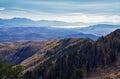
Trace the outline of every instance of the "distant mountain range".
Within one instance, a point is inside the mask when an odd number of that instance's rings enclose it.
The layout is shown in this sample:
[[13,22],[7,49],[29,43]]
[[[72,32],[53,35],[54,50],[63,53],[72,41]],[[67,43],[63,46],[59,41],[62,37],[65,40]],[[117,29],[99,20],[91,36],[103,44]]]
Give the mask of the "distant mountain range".
[[58,27],[62,26],[60,27],[65,26],[71,26],[76,25],[80,25],[83,23],[78,22],[74,23],[70,23],[61,21],[57,21],[51,20],[53,21],[48,20],[44,20],[34,21],[30,19],[24,18],[14,18],[10,19],[0,19],[0,27],[49,27],[47,26],[51,27],[49,26],[54,27]]
[[78,31],[84,33],[92,34],[100,36],[102,35],[106,35],[111,32],[115,30],[115,29],[119,29],[120,27],[120,25],[116,25],[104,24],[99,24],[91,26],[78,29],[75,29]]
[[39,27],[14,27],[12,28],[0,28],[0,42],[12,42],[24,40],[24,41],[27,40],[35,41],[48,40],[54,39],[65,38],[90,38],[94,40],[95,40],[99,37],[91,34],[88,34],[80,33],[76,31],[68,29],[59,29],[55,28]]
[[90,38],[94,40],[95,40],[100,36],[105,35],[111,32],[116,29],[120,28],[120,25],[115,25],[103,24],[99,24],[87,27],[81,28],[68,28],[70,29],[62,28],[57,28],[59,27],[70,26],[79,25],[83,23],[78,22],[74,23],[70,23],[59,21],[52,21],[46,20],[34,21],[29,19],[23,18],[14,18],[12,19],[0,19],[0,42],[12,41],[27,40],[46,40],[62,38]]
[[[59,28],[63,28],[67,26],[74,26],[72,27],[76,26],[80,26],[84,24],[84,23],[79,22],[71,23],[61,21],[45,20],[34,21],[30,19],[24,18],[13,18],[11,19],[0,19],[0,28],[16,27],[52,27]],[[120,25],[116,25],[104,24],[96,24],[98,25],[88,26],[90,27],[79,28],[75,28],[75,30],[86,33],[94,33],[98,35],[102,35],[107,34],[111,32],[117,28],[120,28]],[[73,27],[72,29],[74,29]]]

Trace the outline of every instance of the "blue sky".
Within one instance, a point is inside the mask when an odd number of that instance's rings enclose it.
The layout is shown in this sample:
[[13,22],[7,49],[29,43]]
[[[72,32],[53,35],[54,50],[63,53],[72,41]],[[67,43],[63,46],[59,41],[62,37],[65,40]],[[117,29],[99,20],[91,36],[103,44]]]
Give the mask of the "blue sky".
[[87,24],[107,23],[120,24],[120,8],[119,10],[120,4],[120,0],[0,0],[0,18],[7,18],[20,17],[29,18],[35,20],[43,20],[41,19],[48,20],[54,20],[70,22],[81,22]]

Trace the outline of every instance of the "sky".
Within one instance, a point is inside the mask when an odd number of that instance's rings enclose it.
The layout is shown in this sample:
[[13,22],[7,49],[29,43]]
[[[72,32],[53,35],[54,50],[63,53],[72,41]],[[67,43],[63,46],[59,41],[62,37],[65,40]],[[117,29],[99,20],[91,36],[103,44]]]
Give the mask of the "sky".
[[34,20],[54,20],[68,22],[80,22],[86,25],[95,24],[103,23],[116,24],[120,24],[120,0],[0,0],[0,18],[12,18],[16,17],[27,18]]

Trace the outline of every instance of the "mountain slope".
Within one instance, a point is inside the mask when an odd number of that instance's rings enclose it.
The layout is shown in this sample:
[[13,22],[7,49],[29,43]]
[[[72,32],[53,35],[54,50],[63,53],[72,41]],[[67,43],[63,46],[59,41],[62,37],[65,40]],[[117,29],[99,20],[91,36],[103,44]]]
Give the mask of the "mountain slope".
[[41,48],[44,44],[44,42],[27,42],[23,43],[25,42],[21,43],[17,42],[15,43],[11,43],[7,42],[9,43],[1,43],[0,48],[0,59],[3,60],[7,61],[11,63],[18,64],[20,63],[27,58],[31,56],[41,49]]
[[[78,38],[74,39],[69,38],[65,39],[62,39],[58,40],[48,41],[39,52],[30,57],[22,62],[21,65],[26,66],[24,67],[29,67],[29,69],[33,68],[38,65],[45,61],[52,59],[56,59],[55,60],[59,57],[64,54],[64,52],[69,50],[70,48],[74,46],[75,49],[76,47],[76,49],[81,47],[82,45],[83,43],[88,41],[89,42],[94,42],[92,40],[88,39],[76,39]],[[77,47],[80,43],[81,45],[81,46]],[[33,60],[35,61],[30,61]],[[72,52],[72,49],[71,50]]]
[[[93,79],[97,79],[97,77],[100,78],[102,77],[102,79],[104,78],[104,74],[108,74],[113,73],[119,69],[116,69],[115,68],[115,67],[119,68],[120,64],[119,65],[120,47],[120,29],[118,29],[105,37],[101,37],[100,39],[95,42],[89,39],[65,39],[54,41],[47,45],[48,47],[47,49],[45,45],[45,51],[43,51],[44,55],[41,57],[39,57],[36,59],[40,61],[37,61],[33,64],[28,66],[28,64],[26,65],[25,63],[35,56],[34,55],[23,62],[22,61],[21,65],[27,66],[27,71],[31,71],[25,74],[25,78],[28,79],[32,78],[29,76],[30,75],[35,75],[33,78],[35,79],[39,78],[48,79],[81,79],[83,78],[88,79],[86,78]],[[114,72],[113,70],[112,72],[110,68],[114,69]],[[107,69],[109,69],[109,73],[108,71]],[[40,56],[40,54],[37,55]],[[50,44],[50,48],[49,46]]]

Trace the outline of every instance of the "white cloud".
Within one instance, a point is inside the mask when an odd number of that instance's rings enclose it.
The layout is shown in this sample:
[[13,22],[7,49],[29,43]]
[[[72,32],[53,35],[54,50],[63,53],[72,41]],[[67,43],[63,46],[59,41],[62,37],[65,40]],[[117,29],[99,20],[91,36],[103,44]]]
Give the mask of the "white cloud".
[[0,11],[2,11],[6,9],[2,7],[1,8],[0,6]]
[[37,17],[35,18],[35,17],[31,19],[36,19],[40,20],[38,19],[54,20],[62,21],[67,22],[73,23],[76,22],[81,22],[76,26],[77,25],[69,26],[65,26],[61,28],[73,28],[84,27],[97,24],[111,24],[120,25],[120,15],[101,15],[97,14],[99,15],[95,14],[97,15],[91,14],[79,14],[81,13],[77,14],[75,12],[75,14],[61,15],[54,15],[56,16],[52,15],[54,16],[50,15],[52,16]]
[[100,23],[111,23],[120,24],[120,16],[118,15],[99,15],[85,14],[72,14],[68,16],[67,15],[65,16],[57,17],[57,21],[58,20],[69,22],[80,22],[89,24]]
[[91,25],[100,24],[104,23],[105,24],[119,24],[120,26],[120,15],[109,15],[105,14],[107,15],[103,14],[105,15],[95,14],[90,14],[78,13],[62,14],[55,14],[57,15],[49,14],[42,13],[40,14],[35,12],[34,14],[34,12],[30,12],[16,11],[11,11],[7,12],[3,12],[0,16],[0,18],[9,18],[18,17],[22,17],[29,18],[35,20],[54,20],[68,22],[72,23],[76,22],[80,22],[79,24],[70,26],[61,26],[61,28],[70,28],[85,27]]

